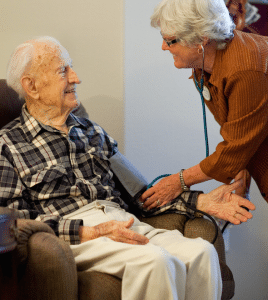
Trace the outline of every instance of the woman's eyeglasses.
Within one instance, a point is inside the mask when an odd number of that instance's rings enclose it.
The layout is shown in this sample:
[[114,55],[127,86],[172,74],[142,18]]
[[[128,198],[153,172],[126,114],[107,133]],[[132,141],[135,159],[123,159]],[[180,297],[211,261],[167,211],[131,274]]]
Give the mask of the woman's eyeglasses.
[[170,47],[171,45],[179,42],[181,40],[179,39],[168,40],[164,38],[161,32],[160,33],[161,35],[166,44]]

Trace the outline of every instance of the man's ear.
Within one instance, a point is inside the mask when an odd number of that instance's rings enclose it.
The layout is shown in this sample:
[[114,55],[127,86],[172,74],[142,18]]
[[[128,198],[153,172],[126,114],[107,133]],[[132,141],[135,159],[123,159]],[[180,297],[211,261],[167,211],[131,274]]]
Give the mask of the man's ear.
[[25,92],[30,98],[38,100],[39,98],[39,93],[36,84],[35,80],[31,77],[26,75],[21,78],[21,84]]

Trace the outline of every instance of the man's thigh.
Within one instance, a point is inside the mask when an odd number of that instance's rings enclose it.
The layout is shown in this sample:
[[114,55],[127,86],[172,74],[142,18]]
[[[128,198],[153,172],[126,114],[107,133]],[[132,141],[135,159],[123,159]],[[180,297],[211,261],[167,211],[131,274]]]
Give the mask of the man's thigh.
[[[96,201],[65,217],[75,219],[79,218],[83,219],[84,226],[95,226],[99,224],[113,220],[122,221],[126,221],[133,217],[134,219],[134,224],[130,229],[145,236],[150,240],[149,244],[165,249],[168,253],[186,263],[187,263],[202,252],[206,251],[211,252],[213,247],[207,242],[200,238],[194,239],[186,238],[177,230],[170,231],[165,229],[157,229],[148,224],[141,222],[132,214],[127,212],[117,204],[109,201],[101,200],[96,200]],[[120,246],[108,238],[104,238],[105,247],[108,247],[116,252],[121,251]],[[122,248],[124,253],[127,244],[124,244]],[[107,243],[111,241],[111,246]],[[95,251],[96,248],[92,249],[90,250]],[[129,257],[133,257],[131,253]],[[129,253],[132,252],[128,249]]]
[[207,253],[208,257],[209,256],[215,257],[218,261],[217,253],[213,245],[199,237],[193,239],[184,237],[178,230],[171,230],[154,236],[150,239],[150,243],[154,244],[156,246],[163,248],[167,251],[172,255],[178,258],[182,261],[187,265],[190,262],[198,257],[203,253]]
[[[170,253],[161,247],[156,246],[150,242],[145,245],[135,245],[124,243],[114,241],[106,237],[102,237],[77,245],[71,245],[78,271],[97,271],[110,274],[122,278],[124,271],[127,266],[131,268],[140,266],[141,267],[146,266],[151,262],[154,266],[160,260],[167,260],[173,257]],[[178,258],[174,257],[178,264],[184,269],[184,263],[179,260]]]

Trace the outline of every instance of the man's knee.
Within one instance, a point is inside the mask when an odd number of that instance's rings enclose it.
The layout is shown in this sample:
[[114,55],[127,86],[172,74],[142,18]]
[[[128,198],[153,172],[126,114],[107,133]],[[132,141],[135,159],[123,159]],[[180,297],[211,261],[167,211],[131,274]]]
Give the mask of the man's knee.
[[202,239],[203,238],[199,238],[197,239],[196,240],[196,244],[194,248],[194,251],[193,260],[197,261],[198,260],[204,259],[209,260],[217,260],[218,262],[218,255],[216,250],[213,244],[212,244],[207,241]]
[[164,249],[160,247],[153,247],[147,254],[147,262],[150,263],[151,269],[161,273],[161,271],[168,270],[168,272],[174,272],[187,275],[186,274],[186,267],[184,263]]

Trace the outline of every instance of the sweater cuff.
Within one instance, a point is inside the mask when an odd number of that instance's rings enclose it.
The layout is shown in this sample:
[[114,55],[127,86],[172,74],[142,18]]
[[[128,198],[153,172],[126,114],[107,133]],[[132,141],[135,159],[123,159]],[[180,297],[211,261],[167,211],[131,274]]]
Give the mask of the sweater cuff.
[[225,184],[229,184],[233,179],[231,176],[231,174],[225,174],[223,169],[217,167],[211,162],[214,159],[213,154],[211,155],[200,162],[200,167],[202,171],[205,175]]

